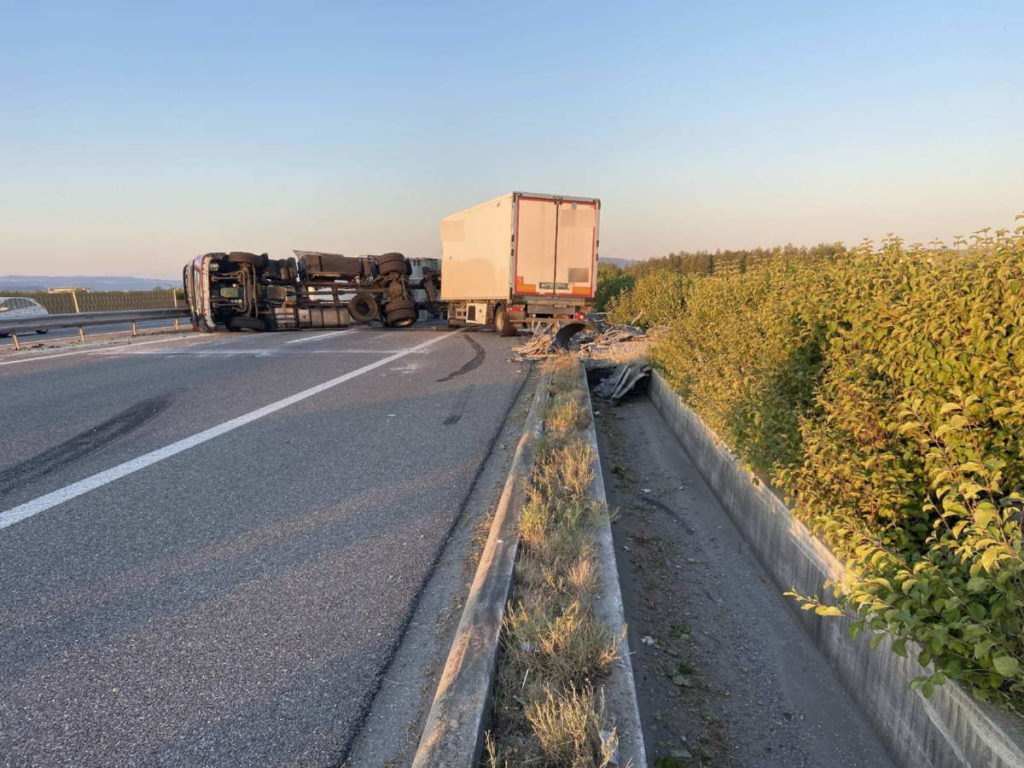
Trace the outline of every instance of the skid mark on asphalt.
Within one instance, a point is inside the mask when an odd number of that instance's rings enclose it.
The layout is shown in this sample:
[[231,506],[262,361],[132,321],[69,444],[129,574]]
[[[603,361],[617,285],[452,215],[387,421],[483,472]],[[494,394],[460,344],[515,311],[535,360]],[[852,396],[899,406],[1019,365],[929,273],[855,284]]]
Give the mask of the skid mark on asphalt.
[[0,511],[0,529],[9,526],[167,459],[292,405],[310,398],[366,373],[394,362],[407,354],[418,352],[457,333],[451,332],[435,337],[406,350],[402,350],[374,362],[212,427],[73,483],[5,511]]
[[470,372],[480,366],[484,361],[486,356],[486,352],[482,346],[474,339],[469,335],[463,334],[462,337],[470,346],[474,351],[474,355],[470,360],[457,370],[435,381],[440,382],[445,382]]
[[460,391],[455,398],[452,409],[448,416],[442,422],[443,426],[451,426],[457,423],[461,420],[471,394],[473,390],[472,385]]
[[120,437],[133,431],[166,409],[173,398],[167,394],[142,401],[101,423],[0,473],[0,493],[5,493],[39,479],[103,447]]

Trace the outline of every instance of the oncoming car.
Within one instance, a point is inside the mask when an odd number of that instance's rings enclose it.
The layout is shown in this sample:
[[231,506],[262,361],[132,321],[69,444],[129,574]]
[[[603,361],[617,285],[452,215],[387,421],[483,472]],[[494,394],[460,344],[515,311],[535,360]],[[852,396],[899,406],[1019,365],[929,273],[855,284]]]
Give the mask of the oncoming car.
[[[35,317],[49,314],[47,310],[35,300],[25,297],[0,297],[0,320],[13,320],[19,318]],[[46,333],[46,329],[35,331],[40,334]],[[0,332],[0,336],[5,337],[9,334]]]

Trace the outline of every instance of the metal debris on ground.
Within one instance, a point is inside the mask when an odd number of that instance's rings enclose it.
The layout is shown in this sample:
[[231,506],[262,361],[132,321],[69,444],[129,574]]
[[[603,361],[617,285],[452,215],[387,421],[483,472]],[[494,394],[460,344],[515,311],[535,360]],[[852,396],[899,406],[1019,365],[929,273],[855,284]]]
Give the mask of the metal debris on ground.
[[510,359],[516,361],[539,359],[552,356],[557,353],[555,346],[555,332],[553,323],[535,326],[532,336],[522,344],[516,346],[512,349]]
[[645,331],[637,327],[625,325],[609,325],[601,321],[592,321],[587,324],[579,322],[564,324],[552,323],[536,326],[532,338],[512,350],[512,360],[539,359],[550,357],[568,349],[578,350],[581,357],[595,359],[620,358],[624,356],[630,358],[646,353],[647,345],[636,343],[648,339]]
[[658,336],[658,328],[647,332],[635,326],[605,323],[600,317],[591,316],[586,327],[581,323],[551,323],[537,326],[531,338],[513,349],[510,359],[514,361],[533,360],[548,358],[570,349],[576,351],[584,360],[588,371],[607,371],[608,375],[592,389],[595,395],[610,400],[615,404],[649,378],[652,367],[648,360],[650,349]]
[[637,327],[625,325],[605,326],[602,331],[589,338],[580,340],[579,349],[581,356],[596,358],[602,358],[613,352],[620,351],[619,345],[633,343],[646,336],[645,331]]
[[618,365],[612,374],[604,379],[593,388],[593,394],[616,403],[636,388],[640,383],[645,381],[649,378],[651,371],[651,365],[645,361],[636,361]]

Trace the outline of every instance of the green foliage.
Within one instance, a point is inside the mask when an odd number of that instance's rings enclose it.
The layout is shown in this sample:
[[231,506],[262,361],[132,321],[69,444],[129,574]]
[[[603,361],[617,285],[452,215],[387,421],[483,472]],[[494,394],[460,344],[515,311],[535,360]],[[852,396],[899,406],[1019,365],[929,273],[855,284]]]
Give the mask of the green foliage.
[[840,242],[809,247],[799,247],[791,245],[741,250],[720,250],[713,253],[705,251],[691,252],[682,251],[638,262],[629,267],[627,272],[638,276],[650,271],[666,270],[696,275],[725,274],[747,271],[757,266],[780,261],[814,261],[834,259],[847,253],[845,248]]
[[610,300],[620,295],[623,291],[627,291],[633,288],[635,279],[633,275],[625,272],[616,265],[608,263],[598,263],[598,270],[595,302],[597,311],[606,311]]
[[631,289],[623,292],[608,302],[607,310],[609,319],[616,322],[648,327],[667,323],[677,316],[684,305],[686,292],[694,280],[691,276],[667,269],[644,272],[637,277]]
[[[977,695],[1024,710],[1024,571],[1021,535],[1024,481],[1024,226],[1012,233],[983,231],[953,250],[940,245],[927,249],[890,238],[879,249],[867,244],[849,253],[772,260],[755,270],[706,276],[687,285],[684,305],[655,349],[656,361],[693,408],[736,451],[793,501],[796,514],[821,536],[848,567],[843,581],[830,586],[854,620],[852,632],[870,631],[874,646],[888,633],[894,652],[907,654],[916,642],[916,659],[930,670],[914,683],[926,695],[948,678],[966,681]],[[811,600],[804,605],[827,617],[840,610]]]

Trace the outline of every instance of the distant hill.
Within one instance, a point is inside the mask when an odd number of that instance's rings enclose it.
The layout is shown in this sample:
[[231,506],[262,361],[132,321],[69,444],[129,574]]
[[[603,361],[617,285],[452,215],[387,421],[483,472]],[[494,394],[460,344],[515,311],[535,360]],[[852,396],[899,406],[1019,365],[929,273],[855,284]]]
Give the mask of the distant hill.
[[95,291],[127,291],[150,290],[154,288],[165,288],[180,286],[180,279],[159,279],[124,276],[41,276],[19,275],[0,275],[0,295],[4,290],[15,291],[44,291],[50,288],[67,287],[75,287],[88,288]]
[[621,268],[626,268],[631,266],[636,263],[635,260],[617,258],[599,257],[599,262],[602,263],[612,264]]

